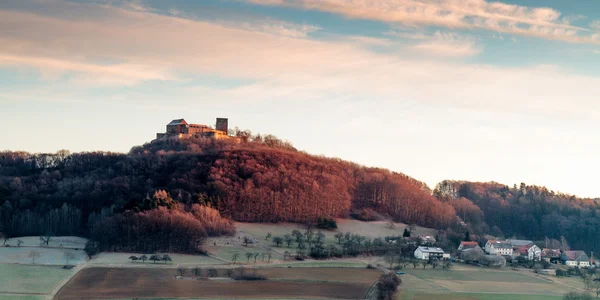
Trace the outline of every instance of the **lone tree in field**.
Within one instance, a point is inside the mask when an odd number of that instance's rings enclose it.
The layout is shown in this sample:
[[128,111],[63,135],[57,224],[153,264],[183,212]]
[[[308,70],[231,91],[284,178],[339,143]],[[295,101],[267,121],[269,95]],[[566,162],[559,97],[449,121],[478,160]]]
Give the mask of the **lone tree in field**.
[[389,264],[389,269],[391,270],[393,267],[394,262],[396,261],[395,257],[391,254],[388,254],[384,256],[384,260]]
[[248,246],[248,244],[252,242],[251,240],[248,236],[244,236],[243,241],[244,244],[247,248]]
[[245,254],[247,258],[247,262],[248,264],[250,259],[253,255],[254,254],[250,252],[246,252]]
[[285,244],[286,242],[288,249],[293,241],[293,239],[291,235],[289,234],[285,234],[284,236]]
[[32,263],[35,264],[35,260],[40,257],[40,252],[36,251],[30,251],[28,255],[28,257],[32,259]]
[[20,247],[24,242],[20,239],[18,239],[17,242],[17,247]]
[[267,240],[272,237],[272,236],[271,232],[268,232],[266,236],[265,240]]
[[146,260],[148,260],[148,257],[145,255],[141,255],[143,256],[139,257],[139,260],[143,260],[141,261],[145,263]]
[[136,256],[132,256],[134,255],[131,256],[127,259],[130,259],[132,263],[138,260],[138,257]]
[[395,229],[395,225],[393,221],[389,221],[387,224],[387,227],[390,229]]
[[44,245],[49,246],[49,243],[51,239],[51,235],[49,234],[45,234],[44,236],[40,236],[39,238],[40,242],[40,245]]
[[170,262],[172,261],[171,257],[167,254],[164,254],[161,258],[161,259],[166,265],[167,261]]
[[64,257],[66,261],[66,264],[69,265],[69,262],[74,259],[76,258],[74,253],[70,252],[71,251],[68,251],[64,252]]
[[179,275],[179,276],[184,277],[185,277],[185,276],[187,272],[187,270],[182,266],[178,266],[177,271]]
[[411,235],[410,230],[409,232],[408,228],[405,228],[403,232],[403,237],[410,237]]
[[232,256],[232,263],[235,265],[239,256],[239,253],[234,253]]
[[161,260],[161,259],[159,255],[151,255],[149,259],[150,260],[154,262],[152,263],[157,263],[155,262]]
[[256,264],[257,257],[261,254],[259,253],[258,252],[254,254],[254,261]]
[[281,237],[277,236],[276,237],[272,237],[274,238],[272,239],[275,244],[278,246],[276,247],[281,247],[279,246],[283,243],[283,239]]

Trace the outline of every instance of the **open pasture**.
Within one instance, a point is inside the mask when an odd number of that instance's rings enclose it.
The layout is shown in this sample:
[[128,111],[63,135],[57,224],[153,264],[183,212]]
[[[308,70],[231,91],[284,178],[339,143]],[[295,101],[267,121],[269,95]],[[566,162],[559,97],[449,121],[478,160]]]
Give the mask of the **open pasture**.
[[[58,237],[51,237],[48,245],[43,245],[47,247],[58,248],[80,249],[81,251],[85,246],[87,239],[79,237],[69,236],[62,236]],[[18,246],[18,240],[21,240],[22,242],[21,246],[34,247],[40,247],[40,241],[39,236],[28,236],[26,237],[17,237],[8,239],[4,245],[14,247]]]
[[35,260],[35,264],[42,265],[66,265],[67,261],[65,257],[65,251],[74,254],[73,258],[69,260],[68,264],[72,265],[83,264],[87,262],[87,256],[83,250],[37,247],[0,247],[0,263],[13,264],[34,264],[33,260],[29,256],[32,251],[40,254]]
[[[135,253],[122,253],[102,252],[89,261],[88,265],[101,266],[138,267],[154,267],[183,265],[187,266],[200,265],[210,265],[225,264],[223,262],[208,256],[198,255],[174,254],[169,254],[173,262],[164,263],[159,261],[155,263],[151,261],[141,262],[142,261],[132,262],[128,259],[131,255],[139,257],[145,254]],[[151,256],[151,254],[146,254],[147,258]]]
[[410,267],[403,270],[407,273],[422,279],[431,280],[441,280],[464,281],[480,281],[503,282],[531,283],[544,284],[550,283],[548,281],[531,276],[507,270],[506,271],[500,270],[494,270],[483,268],[468,270],[444,270],[440,268],[436,269],[423,269],[420,267],[414,268]]
[[[394,228],[388,228],[388,222],[384,221],[365,222],[356,220],[342,219],[337,219],[338,228],[335,230],[322,230],[326,237],[325,244],[333,244],[337,242],[334,236],[337,232],[348,232],[365,236],[372,238],[402,235],[407,225],[402,223],[394,223]],[[265,243],[272,244],[270,241],[265,240],[266,235],[270,232],[274,236],[282,236],[286,234],[290,234],[294,230],[305,231],[305,227],[299,224],[287,223],[270,224],[268,223],[241,223],[237,222],[235,225],[240,234],[246,234],[252,236],[261,244]],[[435,234],[435,230],[416,226],[414,234]]]
[[[351,270],[337,269],[324,270],[304,268],[298,269],[259,269],[256,274],[272,275],[277,278],[261,281],[202,280],[188,279],[177,279],[175,270],[164,269],[132,268],[86,268],[79,273],[61,289],[55,299],[119,299],[136,297],[151,298],[202,298],[216,299],[239,298],[306,298],[357,299],[362,298],[378,275],[377,271],[365,269],[355,269]],[[348,282],[325,282],[329,279],[344,278]],[[354,277],[344,274],[349,272],[353,273]],[[290,272],[286,276],[285,271]]]
[[73,271],[64,269],[60,267],[50,266],[38,266],[11,264],[4,264],[0,266],[0,299],[4,297],[3,294],[25,294],[29,293],[34,294],[30,297],[39,297],[35,294],[45,294],[49,293],[59,284],[68,277],[72,275]]
[[562,296],[537,295],[525,294],[493,294],[471,293],[440,294],[436,294],[423,292],[414,293],[408,292],[401,292],[396,299],[399,300],[561,300]]
[[409,268],[404,270],[407,274],[401,276],[403,282],[397,299],[407,300],[440,299],[490,300],[519,299],[527,300],[550,299],[561,299],[563,294],[571,291],[575,291],[579,288],[563,284],[558,284],[551,280],[533,274],[529,274],[524,271],[500,270],[462,266],[457,266],[456,270]]

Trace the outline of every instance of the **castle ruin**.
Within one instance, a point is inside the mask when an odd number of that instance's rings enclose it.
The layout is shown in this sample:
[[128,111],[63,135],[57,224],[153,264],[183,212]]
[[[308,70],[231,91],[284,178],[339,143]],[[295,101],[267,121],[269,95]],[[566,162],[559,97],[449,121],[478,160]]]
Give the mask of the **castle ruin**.
[[209,126],[201,124],[189,124],[183,118],[173,120],[166,125],[166,133],[157,133],[157,139],[168,137],[177,137],[181,138],[202,136],[219,139],[229,138],[228,133],[228,118],[216,118],[216,129],[214,129]]

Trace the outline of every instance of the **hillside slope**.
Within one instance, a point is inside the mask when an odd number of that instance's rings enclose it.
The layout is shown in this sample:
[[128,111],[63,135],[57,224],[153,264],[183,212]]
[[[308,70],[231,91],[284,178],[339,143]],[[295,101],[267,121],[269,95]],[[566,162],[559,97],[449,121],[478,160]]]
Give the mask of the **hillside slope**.
[[142,209],[157,190],[164,190],[177,202],[187,207],[193,204],[205,204],[215,207],[225,216],[238,221],[257,222],[301,222],[312,221],[320,217],[346,217],[353,212],[368,219],[369,209],[389,215],[397,221],[444,229],[457,220],[453,207],[434,198],[425,184],[405,175],[381,169],[369,168],[341,160],[310,155],[296,150],[289,144],[268,136],[250,139],[238,144],[231,141],[217,141],[205,138],[193,139],[164,139],[134,148],[127,154],[97,152],[69,154],[63,151],[56,154],[32,154],[21,152],[1,152],[0,157],[0,199],[3,230],[13,235],[44,234],[47,227],[42,222],[60,222],[52,230],[54,234],[87,233],[90,214],[95,219],[130,209]]

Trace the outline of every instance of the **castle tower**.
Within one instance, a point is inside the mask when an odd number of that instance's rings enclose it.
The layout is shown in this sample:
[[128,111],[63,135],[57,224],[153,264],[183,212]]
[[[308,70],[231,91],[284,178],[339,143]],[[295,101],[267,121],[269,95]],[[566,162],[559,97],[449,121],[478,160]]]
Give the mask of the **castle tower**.
[[219,130],[225,132],[227,135],[228,131],[228,119],[226,118],[217,118],[216,121],[216,130]]

